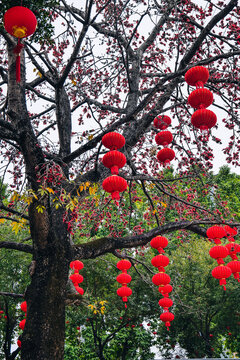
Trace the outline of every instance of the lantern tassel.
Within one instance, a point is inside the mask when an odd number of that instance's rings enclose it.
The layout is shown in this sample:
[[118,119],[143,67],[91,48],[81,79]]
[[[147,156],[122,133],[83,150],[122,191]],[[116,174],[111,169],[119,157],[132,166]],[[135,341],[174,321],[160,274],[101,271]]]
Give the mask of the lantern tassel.
[[20,39],[18,39],[18,42],[15,48],[14,47],[14,52],[17,56],[16,57],[16,81],[18,84],[21,80],[21,68],[20,55],[21,51],[24,46],[24,45],[20,43]]

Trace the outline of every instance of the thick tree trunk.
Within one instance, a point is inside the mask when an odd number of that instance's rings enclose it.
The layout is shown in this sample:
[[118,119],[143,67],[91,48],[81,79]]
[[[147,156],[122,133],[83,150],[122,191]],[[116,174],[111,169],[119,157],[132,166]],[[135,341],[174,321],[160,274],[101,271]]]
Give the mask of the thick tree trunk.
[[31,232],[34,240],[34,253],[31,272],[32,280],[26,292],[27,310],[27,319],[22,339],[22,344],[21,359],[26,360],[62,360],[64,353],[65,321],[65,309],[66,287],[68,278],[69,262],[71,259],[71,247],[69,242],[65,225],[62,220],[63,210],[57,211],[53,209],[50,217],[46,212],[42,213],[38,213],[36,209],[36,205],[32,205],[30,209]]

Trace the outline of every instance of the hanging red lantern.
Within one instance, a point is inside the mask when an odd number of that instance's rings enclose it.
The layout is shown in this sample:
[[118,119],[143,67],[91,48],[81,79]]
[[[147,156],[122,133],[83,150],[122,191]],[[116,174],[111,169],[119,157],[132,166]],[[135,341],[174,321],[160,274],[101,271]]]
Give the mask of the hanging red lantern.
[[27,302],[25,301],[21,303],[20,307],[22,311],[26,314],[27,312]]
[[75,289],[77,292],[78,293],[81,295],[85,294],[84,293],[84,292],[83,288],[80,287],[76,285],[75,288]]
[[155,274],[152,278],[153,285],[154,284],[158,286],[162,286],[167,284],[170,283],[170,282],[171,279],[169,275],[163,272],[158,272],[160,273]]
[[[129,287],[125,286],[123,286],[118,289],[117,290],[117,295],[121,297],[122,297],[122,301],[125,302],[129,301],[128,300],[127,298],[132,295],[132,291]],[[126,305],[125,303],[125,307],[127,307]]]
[[162,255],[158,255],[152,258],[151,262],[153,266],[161,269],[161,271],[165,271],[162,268],[166,267],[169,263],[169,258],[167,256],[160,254]]
[[169,131],[162,131],[157,134],[156,133],[155,140],[157,144],[157,145],[161,145],[165,147],[166,146],[170,144],[172,142],[173,138],[172,133]]
[[240,282],[239,278],[240,266],[240,261],[236,260],[234,260],[230,262],[226,265],[231,269],[233,276],[234,274],[234,278],[238,280],[238,282]]
[[153,238],[150,242],[151,247],[157,249],[161,254],[163,248],[167,247],[168,243],[168,241],[166,237],[162,236],[157,236]]
[[167,127],[171,125],[171,118],[169,116],[165,115],[160,115],[156,117],[155,116],[154,122],[153,120],[154,126],[158,129],[163,130],[167,128]]
[[83,269],[84,268],[84,264],[80,261],[78,260],[74,260],[76,261],[72,261],[70,264],[70,268],[74,270],[74,272],[77,272]]
[[21,348],[21,342],[18,338],[17,343],[18,347]]
[[166,312],[165,312],[160,315],[160,319],[164,322],[166,326],[168,331],[169,331],[170,323],[170,322],[174,320],[174,314],[168,311]]
[[157,158],[161,164],[163,164],[165,166],[171,162],[175,157],[175,151],[169,148],[162,148],[157,154]]
[[106,134],[105,134],[102,139],[102,144],[107,148],[111,150],[116,150],[122,148],[125,144],[125,140],[124,136],[118,133],[114,132],[110,132]]
[[159,300],[159,305],[165,309],[163,310],[169,310],[167,309],[173,305],[173,301],[169,298],[167,297],[165,297]]
[[221,240],[220,239],[226,236],[226,230],[221,226],[215,225],[209,228],[208,228],[206,233],[208,238],[212,240],[214,240],[215,244],[221,244]]
[[35,16],[31,10],[25,7],[21,6],[16,6],[11,8],[5,13],[4,18],[4,26],[6,31],[11,35],[18,38],[18,43],[13,52],[17,55],[16,62],[16,81],[20,83],[20,54],[22,47],[23,49],[23,44],[20,43],[20,39],[27,37],[31,35],[35,32],[37,25],[37,20]]
[[209,73],[208,69],[202,66],[195,66],[188,70],[185,75],[185,80],[188,84],[189,85],[199,87],[203,87],[204,85],[207,81],[209,77]]
[[131,268],[131,262],[125,259],[120,260],[117,264],[117,268],[121,271],[125,272]]
[[20,329],[24,330],[25,325],[26,321],[26,319],[23,319],[19,324]]
[[124,284],[125,285],[131,282],[132,278],[129,274],[125,273],[122,273],[118,275],[116,279],[120,284]]
[[169,284],[165,284],[167,285],[161,286],[159,287],[159,291],[164,297],[168,297],[170,292],[172,292],[173,289],[171,285]]
[[227,266],[220,265],[220,266],[215,267],[212,271],[212,276],[215,278],[220,280],[219,284],[223,286],[224,290],[226,290],[226,286],[225,288],[226,283],[226,279],[231,276],[232,272],[230,268]]
[[104,190],[112,195],[112,199],[117,200],[117,201],[121,199],[120,198],[119,192],[122,192],[126,190],[127,188],[127,181],[123,178],[117,175],[113,175],[113,176],[108,177],[103,181],[102,186]]
[[200,89],[197,89],[192,92],[191,93],[188,98],[188,102],[193,108],[198,109],[203,109],[208,107],[212,104],[213,100],[213,95],[211,91],[207,89],[203,88],[198,88]]
[[229,243],[224,246],[228,249],[229,254],[233,260],[237,260],[238,259],[236,254],[240,252],[240,245],[236,243],[232,242]]
[[[226,232],[227,236],[228,236],[232,237],[237,235],[238,231],[236,227],[232,228],[230,226],[226,225],[225,224],[224,228]],[[231,241],[235,241],[234,239]]]
[[118,175],[118,171],[120,167],[121,169],[126,163],[126,158],[124,154],[116,150],[112,150],[105,154],[102,160],[103,165],[108,168],[111,169],[111,173],[115,175]]
[[206,109],[199,109],[194,112],[191,118],[191,122],[193,126],[194,126],[202,131],[205,131],[210,129],[214,126],[216,125],[217,119],[216,114],[210,110]]
[[83,276],[77,273],[73,273],[75,274],[70,275],[69,279],[70,277],[70,279],[73,283],[73,284],[77,286],[78,284],[83,282]]
[[215,259],[216,259],[219,265],[222,264],[224,264],[224,262],[223,258],[227,257],[229,255],[229,251],[228,250],[225,246],[218,245],[213,247],[212,247],[209,251],[210,256]]

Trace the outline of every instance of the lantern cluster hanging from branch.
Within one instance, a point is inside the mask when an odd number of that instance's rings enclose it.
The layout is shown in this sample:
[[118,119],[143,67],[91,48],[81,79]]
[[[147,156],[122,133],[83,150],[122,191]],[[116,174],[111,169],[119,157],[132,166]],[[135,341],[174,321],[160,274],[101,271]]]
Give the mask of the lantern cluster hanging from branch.
[[163,146],[163,150],[162,148],[157,154],[157,158],[159,162],[165,166],[169,164],[175,157],[175,151],[167,146],[172,142],[173,138],[172,134],[170,131],[166,130],[171,123],[171,119],[169,116],[165,115],[160,115],[155,118],[153,123],[156,128],[161,130],[155,137],[155,141],[158,145]]
[[123,167],[126,163],[126,159],[125,155],[117,150],[121,148],[125,145],[125,140],[124,136],[118,133],[114,132],[110,132],[105,134],[102,139],[102,144],[107,148],[111,150],[103,156],[102,161],[103,165],[111,170],[112,175],[106,178],[102,183],[103,189],[107,192],[111,194],[113,200],[119,201],[120,197],[119,193],[125,191],[127,188],[127,181],[123,178],[119,176],[119,169]]
[[79,284],[83,282],[83,276],[79,274],[79,271],[83,269],[84,268],[84,264],[80,261],[79,260],[75,260],[70,263],[70,267],[73,271],[74,269],[74,273],[70,275],[69,279],[72,281],[74,286],[76,290],[76,293],[78,293],[83,296],[84,292],[83,288],[79,287]]
[[[27,304],[25,300],[24,302],[22,302],[20,306],[21,310],[25,313],[25,319],[21,320],[19,324],[19,328],[22,330],[24,330],[25,325],[26,321],[27,311]],[[18,338],[17,343],[18,347],[21,348],[21,340],[19,339]]]
[[128,298],[131,294],[132,296],[132,291],[128,286],[132,279],[130,275],[126,272],[131,268],[131,264],[130,261],[123,259],[117,263],[117,267],[122,273],[117,276],[116,280],[122,285],[117,291],[117,295],[121,297],[123,302],[125,303],[125,308],[127,308],[126,302],[128,301]]
[[191,86],[196,86],[196,90],[191,92],[188,98],[188,103],[195,109],[197,109],[193,114],[191,118],[191,122],[193,126],[202,131],[206,132],[214,126],[216,125],[217,119],[216,114],[212,111],[205,108],[209,107],[213,101],[213,96],[212,92],[204,87],[204,85],[207,81],[209,77],[209,73],[208,69],[202,66],[197,66],[188,70],[185,75],[185,81]]
[[159,292],[164,296],[159,301],[159,305],[163,308],[163,312],[160,316],[160,318],[165,324],[168,331],[170,326],[171,321],[175,318],[173,313],[169,312],[169,307],[173,306],[173,301],[169,298],[169,294],[172,290],[172,286],[169,284],[171,279],[169,275],[165,273],[165,268],[169,263],[169,258],[165,255],[163,255],[164,251],[164,248],[168,245],[168,241],[166,237],[161,236],[157,236],[152,239],[150,243],[151,247],[155,249],[160,253],[151,260],[152,265],[157,268],[159,272],[152,277],[152,282],[157,286],[159,286]]
[[4,26],[6,31],[11,35],[17,38],[18,42],[16,46],[13,51],[16,55],[16,82],[20,82],[21,78],[20,73],[21,75],[20,64],[20,55],[21,51],[24,46],[19,39],[25,38],[31,35],[35,32],[37,25],[37,20],[33,12],[29,9],[25,7],[21,6],[16,6],[11,8],[5,13],[4,18]]

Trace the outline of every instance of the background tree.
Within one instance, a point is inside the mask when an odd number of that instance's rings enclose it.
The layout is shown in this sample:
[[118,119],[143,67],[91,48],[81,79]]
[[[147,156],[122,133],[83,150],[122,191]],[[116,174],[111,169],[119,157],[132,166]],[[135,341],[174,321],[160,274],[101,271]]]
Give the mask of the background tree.
[[[187,0],[141,1],[91,1],[75,6],[62,0],[55,2],[40,2],[23,2],[37,14],[40,25],[34,39],[25,41],[21,57],[21,82],[16,84],[14,48],[17,42],[1,27],[1,113],[0,124],[2,173],[11,177],[10,181],[14,191],[13,197],[1,200],[1,216],[15,222],[15,229],[20,230],[29,226],[31,239],[23,242],[13,241],[2,242],[0,247],[32,253],[31,280],[24,295],[28,305],[27,320],[22,340],[21,359],[63,359],[65,328],[65,306],[69,264],[72,259],[91,259],[116,250],[145,245],[155,235],[183,229],[205,236],[206,228],[201,226],[222,222],[226,214],[219,210],[217,199],[212,210],[201,206],[198,201],[200,193],[207,191],[203,173],[199,173],[199,169],[207,170],[212,167],[212,150],[190,123],[190,111],[187,105],[187,89],[182,75],[193,65],[205,65],[209,67],[211,76],[207,86],[216,93],[214,107],[223,110],[223,122],[229,135],[229,142],[224,149],[229,163],[238,165],[239,137],[238,109],[239,105],[239,84],[236,79],[239,70],[238,27],[239,9],[237,0],[196,2]],[[128,191],[122,196],[119,208],[99,191],[101,182],[109,173],[100,162],[105,150],[100,146],[103,134],[117,129],[125,136],[126,144],[123,150],[127,158],[127,166],[121,173],[129,183]],[[160,169],[156,160],[156,148],[151,144],[156,130],[152,127],[154,116],[169,111],[174,119],[173,130],[177,177],[173,179]],[[148,225],[145,231],[139,212],[139,204],[148,207],[143,217]],[[166,213],[170,209],[176,213],[175,221],[166,224]],[[110,231],[103,238],[97,234],[103,225]],[[177,182],[187,184],[187,190],[179,193]],[[6,8],[17,4],[3,1],[2,16]],[[138,200],[137,183],[142,186],[143,197]],[[107,227],[107,213],[113,216],[111,226]],[[216,143],[220,141],[214,128],[212,138]],[[235,220],[229,213],[226,219],[233,225]],[[132,228],[132,218],[139,222],[136,229]],[[124,209],[125,200],[130,202],[129,208]],[[53,19],[55,29],[53,33],[50,23]]]

